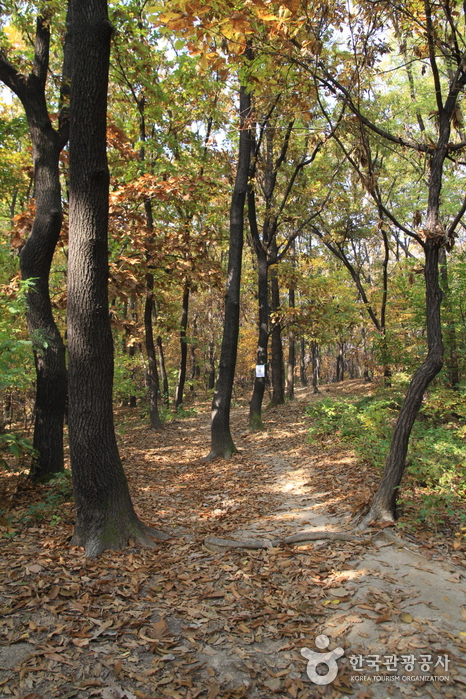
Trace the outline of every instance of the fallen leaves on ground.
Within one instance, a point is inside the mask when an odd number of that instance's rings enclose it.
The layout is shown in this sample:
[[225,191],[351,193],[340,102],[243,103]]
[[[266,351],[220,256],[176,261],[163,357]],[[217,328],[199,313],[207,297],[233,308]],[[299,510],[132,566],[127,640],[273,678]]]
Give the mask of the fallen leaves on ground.
[[340,448],[323,450],[308,443],[303,401],[267,411],[265,432],[244,433],[245,410],[234,411],[234,438],[241,451],[227,461],[202,462],[209,443],[208,405],[200,415],[168,424],[162,433],[149,431],[135,412],[121,415],[120,448],[136,508],[142,520],[170,533],[173,538],[153,550],[130,547],[123,552],[106,552],[96,560],[85,559],[82,550],[69,547],[73,518],[72,503],[64,503],[56,514],[62,519],[54,525],[20,521],[31,501],[40,497],[41,490],[23,480],[4,475],[3,484],[10,515],[3,523],[3,585],[0,598],[0,690],[5,696],[26,699],[88,697],[107,699],[142,699],[170,697],[174,699],[227,699],[285,697],[300,699],[322,696],[338,698],[351,691],[349,663],[343,659],[338,677],[328,688],[313,686],[306,675],[306,662],[299,651],[304,647],[315,648],[315,638],[326,625],[333,647],[344,645],[346,632],[369,619],[382,628],[395,617],[412,627],[416,620],[400,607],[407,598],[402,592],[393,597],[375,589],[356,605],[352,575],[365,547],[350,541],[314,542],[299,546],[252,551],[233,550],[211,551],[202,544],[206,536],[227,537],[244,530],[273,539],[297,533],[293,510],[312,498],[313,506],[349,517],[364,475],[354,469],[354,457]]

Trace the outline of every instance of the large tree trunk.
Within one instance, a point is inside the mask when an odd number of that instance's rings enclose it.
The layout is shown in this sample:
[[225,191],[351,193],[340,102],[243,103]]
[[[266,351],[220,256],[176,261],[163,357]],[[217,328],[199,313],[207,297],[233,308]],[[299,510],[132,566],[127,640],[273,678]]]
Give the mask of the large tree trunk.
[[106,154],[106,115],[111,26],[108,20],[106,0],[70,0],[73,37],[73,72],[71,88],[70,175],[69,183],[70,201],[69,217],[70,221],[68,276],[69,408],[69,440],[76,510],[76,522],[72,544],[83,546],[88,556],[95,556],[106,549],[120,549],[127,544],[129,537],[150,545],[146,527],[139,521],[132,504],[115,437],[112,408],[113,350],[108,307],[107,283],[108,277],[108,199],[109,177]]
[[248,126],[251,113],[251,97],[244,86],[240,86],[240,135],[238,164],[230,210],[230,229],[229,252],[225,304],[225,315],[218,376],[212,407],[211,436],[211,451],[205,459],[209,460],[218,457],[229,458],[236,450],[230,431],[230,409],[238,346],[242,254],[244,238],[244,209],[247,191],[251,149],[251,138]]
[[186,379],[187,357],[187,340],[186,336],[188,320],[189,299],[190,289],[189,283],[185,281],[182,304],[182,315],[180,327],[180,363],[177,386],[176,388],[174,405],[176,410],[183,401],[184,386]]
[[421,406],[424,393],[430,383],[442,368],[443,356],[443,347],[441,327],[441,308],[442,292],[439,285],[439,271],[438,267],[439,249],[439,238],[428,238],[424,244],[425,260],[426,304],[428,351],[426,359],[413,376],[395,426],[389,454],[381,481],[368,514],[359,526],[363,528],[373,521],[394,521],[397,495],[404,471],[410,433]]
[[277,317],[280,307],[280,298],[278,277],[276,271],[276,267],[273,267],[270,275],[271,279],[271,311],[274,315],[271,332],[271,356],[272,378],[272,394],[271,405],[275,406],[285,403],[284,390],[284,373],[283,350],[281,334],[281,326],[279,318]]
[[[4,55],[0,55],[0,78],[20,99],[25,110],[32,142],[34,174],[35,217],[31,233],[20,254],[20,266],[23,280],[30,282],[27,298],[27,319],[29,332],[32,338],[36,371],[35,420],[33,444],[38,453],[31,466],[30,476],[35,480],[45,481],[63,469],[63,427],[66,403],[67,381],[64,344],[53,317],[49,289],[49,276],[53,256],[60,232],[62,219],[61,190],[59,176],[59,156],[68,138],[68,108],[61,107],[58,132],[53,128],[48,113],[45,91],[49,61],[50,32],[48,17],[39,15],[36,25],[34,68],[28,76],[21,75],[7,60]],[[64,53],[61,97],[63,102],[68,90],[70,42],[67,35],[64,47]]]

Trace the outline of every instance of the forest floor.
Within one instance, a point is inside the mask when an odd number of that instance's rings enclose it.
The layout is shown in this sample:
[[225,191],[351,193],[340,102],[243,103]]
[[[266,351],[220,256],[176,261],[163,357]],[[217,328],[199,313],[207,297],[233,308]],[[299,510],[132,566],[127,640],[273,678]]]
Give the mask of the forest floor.
[[[466,697],[466,576],[464,549],[444,534],[420,527],[412,534],[385,527],[358,541],[321,540],[260,550],[206,547],[204,537],[274,539],[304,531],[350,531],[355,516],[368,502],[379,475],[357,461],[349,446],[329,441],[310,444],[305,405],[326,395],[363,395],[373,390],[366,383],[352,381],[323,387],[322,395],[312,396],[310,389],[297,389],[296,400],[264,412],[265,430],[248,432],[246,402],[232,412],[233,437],[240,452],[227,461],[202,462],[210,443],[208,402],[197,405],[198,414],[168,423],[160,434],[145,428],[139,410],[121,410],[117,420],[120,447],[136,508],[144,521],[173,535],[153,550],[131,547],[121,552],[107,552],[95,560],[86,560],[81,549],[69,547],[74,511],[68,496],[56,501],[17,476],[1,476],[5,517],[0,523],[2,582],[0,593],[0,696],[33,699],[101,697],[105,699],[214,699],[327,698]],[[322,653],[341,647],[337,677],[328,685],[317,685],[308,676],[301,648]],[[45,497],[54,514],[40,521],[36,504]],[[328,650],[315,646],[318,635],[329,638]]]

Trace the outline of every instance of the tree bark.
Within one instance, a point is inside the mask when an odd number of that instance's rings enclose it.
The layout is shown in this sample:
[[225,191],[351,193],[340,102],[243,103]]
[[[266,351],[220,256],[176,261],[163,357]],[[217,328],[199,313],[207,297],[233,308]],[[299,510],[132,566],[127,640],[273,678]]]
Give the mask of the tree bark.
[[283,350],[281,334],[281,325],[278,317],[280,306],[280,298],[278,276],[276,272],[276,267],[274,266],[271,271],[270,275],[271,281],[271,311],[274,316],[271,331],[271,356],[272,378],[272,394],[271,405],[275,406],[285,403],[284,388],[284,371]]
[[[267,363],[268,327],[269,312],[268,293],[268,267],[267,254],[260,244],[256,246],[256,251],[258,266],[258,294],[259,316],[259,334],[256,358],[256,364],[259,366],[264,366],[264,376],[257,376],[257,370],[254,380],[253,392],[250,403],[249,418],[249,428],[254,429],[262,429],[263,425],[262,420],[262,403],[266,385]],[[251,226],[251,218],[256,209],[252,207],[252,202],[253,193],[249,197],[249,202],[248,213]]]
[[[149,270],[146,274],[147,287],[144,312],[145,340],[146,351],[148,360],[148,368],[146,376],[149,402],[149,420],[151,429],[158,430],[162,429],[162,423],[160,417],[158,405],[160,387],[158,374],[153,329],[153,318],[155,307],[153,290],[154,286],[154,276]],[[136,100],[139,116],[139,129],[141,144],[139,155],[140,161],[145,162],[145,146],[146,138],[145,115],[145,100],[143,96]],[[151,201],[148,197],[144,202],[146,225],[150,233],[148,244],[153,244],[153,214]],[[150,253],[146,249],[146,263],[150,264]]]
[[312,379],[313,393],[316,394],[320,393],[318,386],[319,386],[320,362],[320,355],[319,346],[316,341],[312,341],[311,344],[312,368]]
[[162,382],[162,390],[164,403],[167,408],[169,407],[169,389],[168,378],[166,370],[163,348],[162,337],[157,335],[156,342],[158,350],[160,371]]
[[[294,377],[296,361],[296,355],[295,338],[292,326],[288,334],[288,341],[289,345],[288,350],[287,375],[287,395],[288,399],[294,399]],[[295,308],[295,290],[291,286],[289,289],[289,308]]]
[[180,326],[180,363],[177,386],[176,388],[174,405],[176,410],[183,401],[184,386],[186,379],[187,357],[187,340],[186,336],[188,320],[189,301],[190,287],[188,282],[185,282],[183,294],[182,307],[182,314]]
[[441,247],[439,251],[439,263],[443,294],[444,316],[446,324],[446,340],[448,349],[447,358],[447,362],[448,376],[450,385],[453,389],[458,390],[460,381],[455,324],[453,318],[453,313],[451,305],[451,298],[448,279],[448,270],[446,252],[445,248]]
[[70,0],[73,37],[73,71],[71,87],[71,113],[69,169],[70,219],[68,282],[69,401],[69,440],[76,510],[76,522],[72,544],[85,547],[86,555],[92,557],[107,549],[119,549],[127,545],[129,537],[149,545],[148,530],[139,520],[133,508],[115,437],[112,408],[113,350],[108,307],[108,242],[107,237],[109,176],[106,153],[106,119],[108,72],[112,28],[108,20],[106,0]]
[[162,429],[162,424],[159,413],[158,406],[159,384],[153,332],[152,318],[154,306],[153,293],[154,279],[151,273],[146,273],[147,290],[145,300],[144,316],[145,336],[145,343],[148,362],[148,367],[146,376],[148,389],[149,405],[149,417],[151,429],[158,430]]
[[305,340],[302,336],[300,343],[300,382],[303,387],[307,386],[308,384],[306,373],[305,349]]
[[[205,459],[209,460],[218,457],[228,458],[237,451],[232,438],[230,428],[230,409],[238,346],[241,274],[244,236],[244,209],[247,192],[251,150],[251,139],[249,127],[251,112],[251,97],[244,86],[240,86],[240,131],[238,163],[230,210],[230,232],[228,265],[225,304],[225,315],[218,376],[212,406],[211,435],[211,451]],[[247,49],[248,58],[252,58],[250,49]]]
[[339,341],[338,346],[338,352],[336,360],[336,373],[335,382],[342,382],[344,379],[344,343]]
[[27,323],[33,346],[36,374],[35,417],[33,444],[38,453],[31,463],[30,477],[37,481],[46,481],[63,470],[63,429],[67,390],[67,379],[64,344],[53,316],[49,288],[49,274],[62,223],[61,189],[59,175],[59,156],[68,139],[69,125],[68,107],[63,105],[69,90],[69,34],[65,40],[62,77],[61,102],[58,131],[53,128],[48,112],[45,93],[49,59],[50,33],[48,16],[39,16],[36,23],[34,66],[31,74],[24,76],[0,53],[0,78],[20,99],[25,110],[32,144],[34,173],[35,216],[31,233],[20,253],[20,264],[22,279],[30,282],[27,298]]
[[420,409],[424,393],[430,383],[441,370],[443,361],[443,347],[441,327],[441,310],[442,292],[439,285],[438,259],[439,255],[439,238],[428,238],[424,244],[425,262],[426,303],[428,353],[426,359],[413,376],[395,426],[389,454],[381,482],[375,495],[369,512],[358,527],[363,528],[373,521],[394,521],[398,491],[403,476],[408,445],[412,427]]

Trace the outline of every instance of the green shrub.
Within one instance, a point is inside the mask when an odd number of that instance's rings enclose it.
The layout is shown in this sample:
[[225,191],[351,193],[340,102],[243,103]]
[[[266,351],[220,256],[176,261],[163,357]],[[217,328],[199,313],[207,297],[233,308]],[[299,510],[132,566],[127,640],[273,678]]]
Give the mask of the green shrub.
[[[458,392],[442,388],[433,392],[423,406],[420,415],[413,428],[407,458],[408,486],[415,489],[420,500],[416,515],[418,520],[441,523],[446,516],[464,523],[465,515],[460,515],[455,504],[463,503],[466,495],[466,398]],[[403,397],[393,391],[390,396],[385,390],[383,394],[357,400],[327,399],[312,404],[307,409],[307,413],[312,420],[310,439],[327,439],[331,437],[349,443],[356,453],[360,460],[382,471],[388,454],[393,429]],[[413,504],[405,501],[405,505]]]

